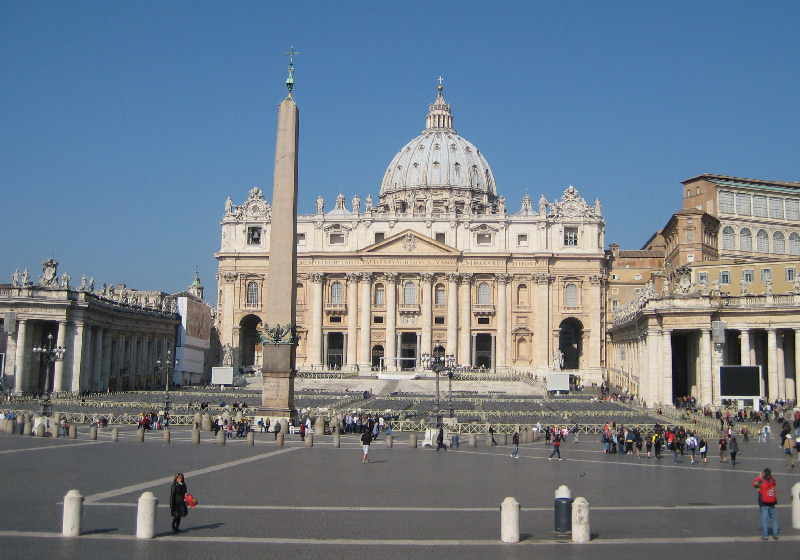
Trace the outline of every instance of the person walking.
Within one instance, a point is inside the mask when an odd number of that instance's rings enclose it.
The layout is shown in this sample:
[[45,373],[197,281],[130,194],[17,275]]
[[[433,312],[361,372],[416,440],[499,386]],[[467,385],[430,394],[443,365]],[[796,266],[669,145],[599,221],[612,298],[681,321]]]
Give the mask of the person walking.
[[490,425],[489,428],[488,433],[490,434],[491,440],[491,445],[496,447],[497,443],[494,437],[495,431],[492,425]]
[[790,434],[786,434],[782,447],[786,456],[788,468],[794,468],[794,458],[793,456],[794,442]]
[[170,491],[170,513],[172,517],[172,528],[174,532],[180,532],[180,527],[181,518],[186,516],[188,513],[187,505],[185,499],[187,491],[187,487],[182,473],[176,473]]
[[698,449],[700,453],[702,464],[707,464],[707,454],[708,446],[706,438],[701,436],[701,438],[698,444]]
[[362,464],[369,463],[368,456],[372,439],[372,433],[368,430],[364,430],[361,435],[361,439],[363,451],[363,457]]
[[732,466],[735,466],[736,462],[736,457],[739,451],[739,446],[735,436],[731,436],[731,440],[729,444],[729,451],[731,458]]
[[512,440],[512,451],[510,455],[512,458],[517,459],[518,457],[519,435],[519,433],[515,432],[513,435]]
[[775,508],[777,501],[777,494],[775,490],[776,483],[769,468],[765,468],[760,474],[758,478],[753,481],[752,486],[758,490],[758,503],[760,510],[762,536],[762,540],[768,540],[769,534],[769,525],[771,522],[773,538],[778,541],[779,535],[779,528]]
[[695,458],[697,445],[697,440],[692,432],[687,437],[686,443],[690,457],[691,462],[692,466],[695,462]]
[[441,449],[447,450],[447,448],[445,444],[444,443],[444,435],[443,428],[440,427],[439,430],[436,441],[437,442],[437,446],[436,450],[437,452]]
[[562,439],[562,435],[558,432],[556,432],[553,437],[552,444],[553,442],[553,450],[547,460],[552,461],[552,457],[557,454],[558,456],[558,460],[562,461],[560,450]]
[[728,444],[726,437],[723,436],[719,441],[719,451],[720,463],[727,463],[727,457],[726,455]]

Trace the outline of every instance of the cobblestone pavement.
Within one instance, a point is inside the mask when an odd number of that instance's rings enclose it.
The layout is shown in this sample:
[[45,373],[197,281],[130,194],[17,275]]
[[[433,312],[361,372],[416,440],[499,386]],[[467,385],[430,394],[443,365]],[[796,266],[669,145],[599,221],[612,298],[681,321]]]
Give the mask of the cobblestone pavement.
[[[800,481],[800,469],[789,470],[777,444],[744,443],[736,467],[710,456],[708,465],[690,465],[688,456],[676,465],[670,455],[660,460],[603,454],[596,437],[563,445],[564,462],[546,460],[550,449],[541,442],[520,445],[520,460],[511,459],[508,446],[486,447],[481,436],[478,448],[462,447],[444,452],[408,448],[406,434],[396,434],[394,448],[387,447],[382,436],[372,447],[369,464],[363,464],[357,436],[342,436],[342,448],[333,448],[331,436],[318,437],[309,449],[295,436],[288,436],[286,447],[277,448],[272,435],[257,434],[253,448],[244,440],[229,440],[226,446],[216,445],[212,434],[203,434],[200,446],[191,444],[189,429],[173,428],[171,444],[164,444],[161,432],[148,432],[144,443],[137,443],[134,428],[121,427],[119,442],[111,442],[111,430],[101,430],[97,441],[88,440],[88,429],[82,426],[77,440],[0,435],[0,457],[3,505],[0,511],[0,557],[13,558],[48,557],[55,558],[251,558],[266,554],[278,558],[341,558],[367,555],[385,558],[550,558],[617,558],[621,555],[646,553],[649,558],[668,558],[687,553],[705,558],[740,558],[766,554],[789,558],[797,555],[800,531],[791,528],[790,488]],[[592,543],[577,546],[554,536],[553,491],[563,483],[590,502]],[[779,485],[780,541],[761,542],[756,493],[749,485],[763,467],[771,467]],[[183,533],[172,534],[167,503],[172,475],[184,471],[189,490],[201,503],[182,523]],[[71,489],[78,489],[85,498],[81,537],[61,537],[62,498]],[[136,540],[136,502],[144,491],[153,491],[159,500],[155,539]],[[501,544],[499,505],[507,495],[520,501],[520,544]]]

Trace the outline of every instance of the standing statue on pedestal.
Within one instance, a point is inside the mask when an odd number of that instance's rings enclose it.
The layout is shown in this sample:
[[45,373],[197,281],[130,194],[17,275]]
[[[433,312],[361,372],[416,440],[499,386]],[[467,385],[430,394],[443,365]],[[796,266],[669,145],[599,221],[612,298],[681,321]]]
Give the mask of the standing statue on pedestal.
[[370,212],[372,212],[373,208],[373,201],[371,195],[372,194],[368,194],[365,199],[365,211],[369,213]]
[[25,268],[22,277],[22,286],[25,287],[29,285],[30,283],[30,274],[28,268]]
[[69,287],[69,283],[71,279],[70,275],[66,272],[65,271],[62,275],[61,280],[61,287],[63,288],[67,288]]
[[230,344],[226,344],[223,346],[222,365],[225,366],[232,366],[233,358],[233,350]]
[[18,269],[17,268],[12,276],[12,284],[14,287],[18,287],[19,285],[20,278],[20,274]]
[[352,213],[355,214],[359,214],[360,206],[360,198],[356,195],[355,194],[351,202],[352,206]]
[[226,201],[225,204],[225,215],[231,215],[233,212],[233,206],[231,197],[229,196]]
[[506,212],[506,201],[504,196],[500,196],[498,200],[498,213],[501,214],[505,214]]
[[87,287],[87,278],[86,274],[83,274],[81,283],[79,289],[81,291],[85,291]]
[[553,355],[552,371],[561,371],[563,367],[564,363],[564,355],[560,348],[556,348]]
[[547,200],[543,194],[542,195],[538,202],[539,212],[540,215],[546,215],[548,203]]
[[317,197],[316,204],[316,213],[318,214],[322,214],[324,210],[324,200],[322,196],[321,195]]
[[88,290],[91,292],[95,291],[94,290],[94,279],[92,276],[89,281]]
[[794,290],[795,294],[800,294],[800,276],[796,275],[793,282]]

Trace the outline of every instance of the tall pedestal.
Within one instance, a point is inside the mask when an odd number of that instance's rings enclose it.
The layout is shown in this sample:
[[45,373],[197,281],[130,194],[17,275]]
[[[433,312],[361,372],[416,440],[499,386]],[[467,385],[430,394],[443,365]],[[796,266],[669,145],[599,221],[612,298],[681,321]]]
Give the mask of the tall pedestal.
[[295,364],[295,346],[286,344],[275,345],[269,344],[263,344],[263,362],[262,375],[263,379],[262,394],[262,405],[258,410],[260,415],[293,419],[298,415],[294,405],[294,384],[295,372],[290,364]]

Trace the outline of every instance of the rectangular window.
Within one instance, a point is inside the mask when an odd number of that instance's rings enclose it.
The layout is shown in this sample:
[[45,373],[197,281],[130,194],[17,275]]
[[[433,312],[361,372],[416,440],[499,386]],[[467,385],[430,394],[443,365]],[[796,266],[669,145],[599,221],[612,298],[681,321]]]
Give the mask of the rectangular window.
[[747,216],[751,215],[751,195],[740,193],[736,193],[736,210],[738,215],[743,216]]
[[261,227],[248,227],[247,232],[247,245],[261,245]]
[[694,262],[695,259],[695,255],[693,254],[688,254],[687,257],[687,262]]
[[375,297],[374,295],[375,302],[374,300],[375,305],[385,305],[385,290],[383,286],[378,286],[375,290]]
[[612,300],[612,310],[615,311],[618,309],[619,305],[619,301],[617,300]]
[[642,280],[643,278],[642,274],[637,273],[633,275],[633,279],[636,280]]
[[342,321],[342,317],[340,316],[331,316],[330,319],[330,323],[341,323]]
[[490,322],[488,317],[479,317],[478,320],[478,324],[483,325],[488,325],[489,323]]
[[787,267],[785,271],[785,278],[787,282],[793,282],[796,276],[796,269],[793,267]]
[[753,198],[753,215],[757,217],[767,217],[767,197],[759,195],[755,195]]
[[795,221],[800,220],[800,201],[791,199],[787,199],[785,205],[786,215],[786,219]]
[[718,197],[719,201],[719,211],[722,213],[734,214],[734,193],[725,191],[719,191]]
[[720,284],[730,284],[731,282],[731,278],[730,271],[720,271],[719,280],[720,280]]
[[434,319],[434,324],[441,325],[445,324],[445,317],[443,316],[435,316]]
[[436,233],[435,236],[435,240],[440,243],[445,244],[446,242],[446,234],[444,233]]
[[376,324],[382,324],[384,323],[384,319],[383,316],[379,316],[377,315],[373,317],[373,322]]
[[342,233],[331,233],[329,236],[329,244],[332,245],[344,245],[344,234]]
[[577,228],[572,228],[568,227],[564,229],[564,247],[578,247],[578,232]]
[[754,271],[751,269],[747,269],[742,271],[742,280],[746,282],[751,283],[754,281]]
[[708,284],[709,280],[709,274],[706,272],[700,272],[697,277],[698,279],[698,283],[702,284],[703,283]]
[[374,238],[374,243],[378,243],[384,240],[385,238],[385,233],[383,232],[376,232]]
[[617,274],[612,274],[611,277],[612,280],[619,280],[620,278],[621,277]]
[[637,295],[641,293],[641,288],[636,288],[633,290],[634,294],[638,294]]
[[298,233],[297,236],[297,245],[304,246],[306,242],[306,234],[304,233]]
[[528,245],[528,238],[527,234],[519,234],[517,237],[517,245],[523,247],[529,246]]
[[769,197],[769,210],[770,218],[780,219],[784,219],[784,211],[783,198],[777,197]]
[[761,281],[763,282],[767,282],[767,281],[772,279],[772,273],[771,269],[767,268],[763,269],[761,269]]
[[479,245],[490,245],[491,243],[491,234],[484,233],[480,233],[476,235],[476,243]]

